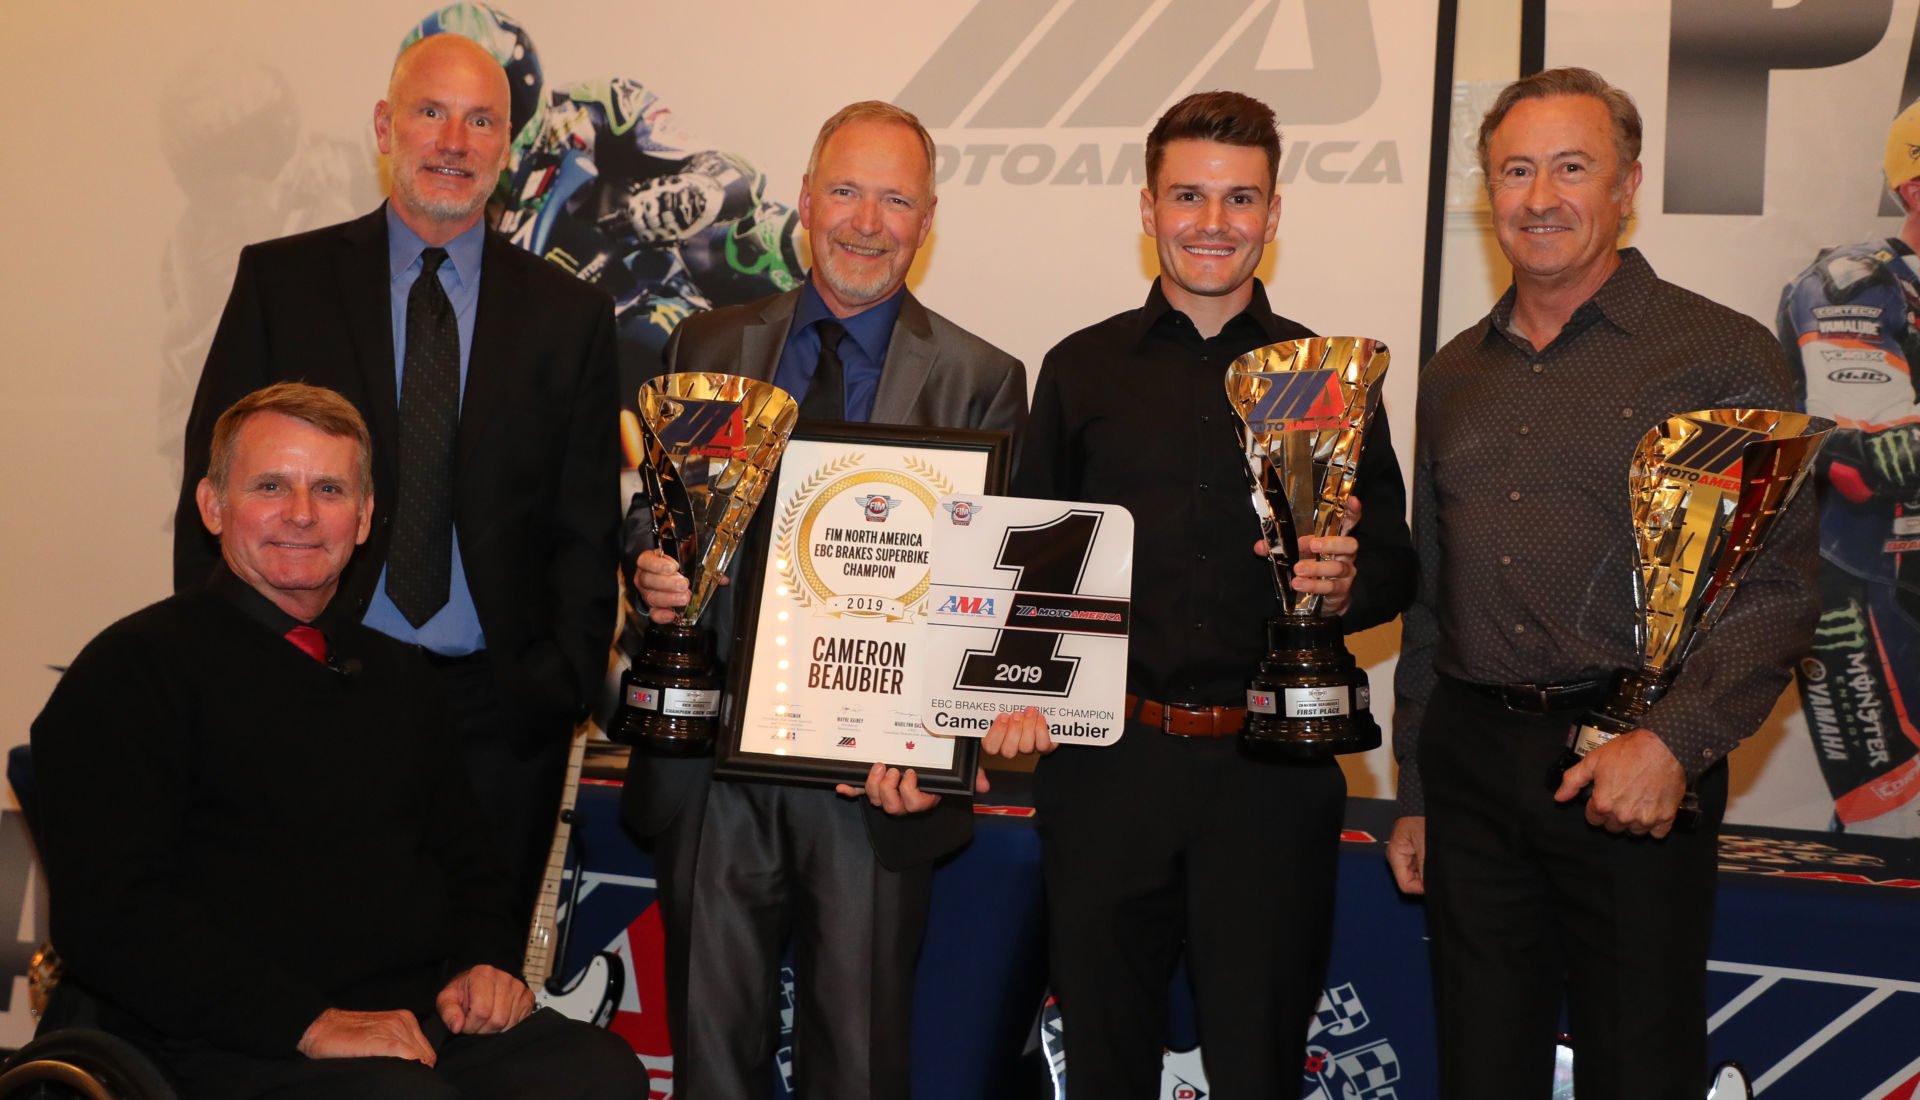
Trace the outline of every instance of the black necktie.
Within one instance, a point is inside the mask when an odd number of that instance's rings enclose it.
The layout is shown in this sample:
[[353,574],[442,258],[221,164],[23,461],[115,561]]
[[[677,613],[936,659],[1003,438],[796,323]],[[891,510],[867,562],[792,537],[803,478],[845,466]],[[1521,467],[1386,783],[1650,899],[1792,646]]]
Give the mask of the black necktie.
[[808,386],[799,414],[802,419],[837,421],[845,420],[843,366],[837,349],[845,334],[845,327],[831,319],[814,323],[821,345],[816,368]]
[[459,335],[454,310],[436,273],[448,256],[444,249],[430,247],[422,252],[422,269],[408,296],[405,357],[399,413],[398,492],[388,556],[387,593],[410,624],[420,627],[448,601],[452,545],[453,450],[459,408]]

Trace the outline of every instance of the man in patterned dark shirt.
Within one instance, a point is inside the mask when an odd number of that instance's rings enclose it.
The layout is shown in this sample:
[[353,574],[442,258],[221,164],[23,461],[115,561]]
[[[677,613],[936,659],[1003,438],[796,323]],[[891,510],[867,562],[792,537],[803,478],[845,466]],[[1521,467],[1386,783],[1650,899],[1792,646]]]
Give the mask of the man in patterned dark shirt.
[[[1401,814],[1387,852],[1402,889],[1427,895],[1444,1097],[1477,1100],[1546,1096],[1562,997],[1570,1002],[1580,1100],[1696,1100],[1705,1083],[1705,962],[1713,903],[1716,832],[1728,792],[1725,756],[1764,720],[1809,637],[1814,617],[1810,495],[1796,502],[1715,629],[1638,728],[1558,773],[1568,734],[1607,694],[1615,670],[1638,667],[1631,572],[1636,557],[1626,480],[1631,453],[1645,431],[1672,416],[1708,407],[1793,407],[1792,386],[1778,347],[1763,326],[1659,279],[1636,250],[1616,248],[1641,178],[1639,116],[1628,96],[1588,70],[1562,68],[1511,84],[1484,118],[1478,143],[1498,238],[1515,282],[1486,319],[1451,340],[1422,371],[1418,411],[1412,534],[1420,557],[1419,596],[1406,614],[1394,709]],[[1697,828],[1674,830],[1676,809],[1691,784],[1703,809]]]

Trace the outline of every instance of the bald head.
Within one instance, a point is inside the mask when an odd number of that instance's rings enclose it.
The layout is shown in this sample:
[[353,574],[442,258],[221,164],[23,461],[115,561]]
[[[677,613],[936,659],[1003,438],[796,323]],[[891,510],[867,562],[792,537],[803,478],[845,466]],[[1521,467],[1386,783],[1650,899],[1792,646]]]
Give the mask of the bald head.
[[392,70],[387,97],[376,106],[374,123],[380,151],[389,157],[393,208],[404,223],[431,245],[441,245],[478,223],[506,161],[510,140],[510,91],[504,68],[482,47],[461,35],[441,34],[422,39],[401,52]]

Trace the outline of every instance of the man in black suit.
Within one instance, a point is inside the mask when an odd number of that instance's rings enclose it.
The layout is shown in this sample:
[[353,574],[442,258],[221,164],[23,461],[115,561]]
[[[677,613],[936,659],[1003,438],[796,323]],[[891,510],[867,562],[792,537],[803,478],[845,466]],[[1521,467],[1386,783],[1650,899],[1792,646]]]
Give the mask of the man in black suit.
[[482,220],[510,142],[508,85],[501,65],[470,40],[445,34],[414,43],[396,61],[387,97],[374,108],[375,131],[392,173],[392,199],[359,220],[246,248],[202,376],[186,432],[186,469],[175,529],[175,589],[201,585],[219,558],[198,520],[194,500],[215,418],[239,396],[275,381],[298,380],[335,389],[352,401],[372,427],[377,508],[367,544],[341,578],[341,599],[368,626],[422,649],[453,705],[473,780],[507,853],[519,904],[529,917],[551,838],[571,731],[601,678],[615,618],[619,455],[611,304],[605,295],[489,233]]
[[[685,1100],[763,1096],[778,1027],[772,1008],[783,942],[796,934],[796,1089],[801,1096],[907,1096],[913,972],[924,930],[933,858],[962,846],[971,836],[971,804],[920,793],[912,773],[875,764],[865,793],[712,780],[712,760],[669,760],[635,752],[625,790],[626,821],[640,834],[654,837],[668,948],[669,1017],[676,1057],[676,1095]],[[773,381],[802,401],[801,417],[1015,431],[1026,417],[1026,373],[1018,361],[927,309],[904,287],[908,271],[932,224],[934,145],[914,115],[889,104],[863,101],[844,108],[821,127],[798,204],[815,259],[809,281],[796,291],[691,317],[676,331],[665,352],[667,371],[719,371]],[[649,548],[636,563],[637,592],[658,622],[687,601],[687,585],[666,556]],[[731,650],[731,604],[723,597],[703,621],[719,624],[721,658]],[[640,548],[651,546],[651,527],[635,533]]]
[[[517,973],[524,935],[467,777],[445,763],[456,742],[437,692],[420,690],[422,656],[363,625],[339,606],[341,572],[372,527],[371,441],[364,421],[342,396],[316,387],[284,382],[245,397],[215,423],[206,477],[197,485],[195,522],[219,537],[221,560],[200,584],[115,623],[80,652],[32,728],[41,797],[36,834],[53,894],[52,917],[67,969],[56,1003],[82,984],[98,1004],[98,1024],[153,1056],[186,1096],[214,1100],[270,1095],[282,1100],[532,1096],[616,1100],[645,1094],[645,1072],[619,1037],[541,1009]],[[138,699],[139,720],[127,721],[127,700]]]

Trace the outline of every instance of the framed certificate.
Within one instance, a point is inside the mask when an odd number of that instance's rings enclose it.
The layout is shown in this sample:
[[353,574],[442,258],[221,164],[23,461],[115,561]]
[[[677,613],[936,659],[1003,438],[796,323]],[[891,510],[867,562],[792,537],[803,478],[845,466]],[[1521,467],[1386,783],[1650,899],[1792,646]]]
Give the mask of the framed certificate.
[[915,770],[922,791],[970,794],[978,752],[978,740],[931,733],[922,721],[924,628],[932,584],[930,544],[944,496],[1005,491],[1011,445],[1008,433],[857,424],[801,425],[789,442],[756,522],[745,576],[727,690],[723,699],[716,771],[721,776],[812,785],[861,784],[874,761]]

